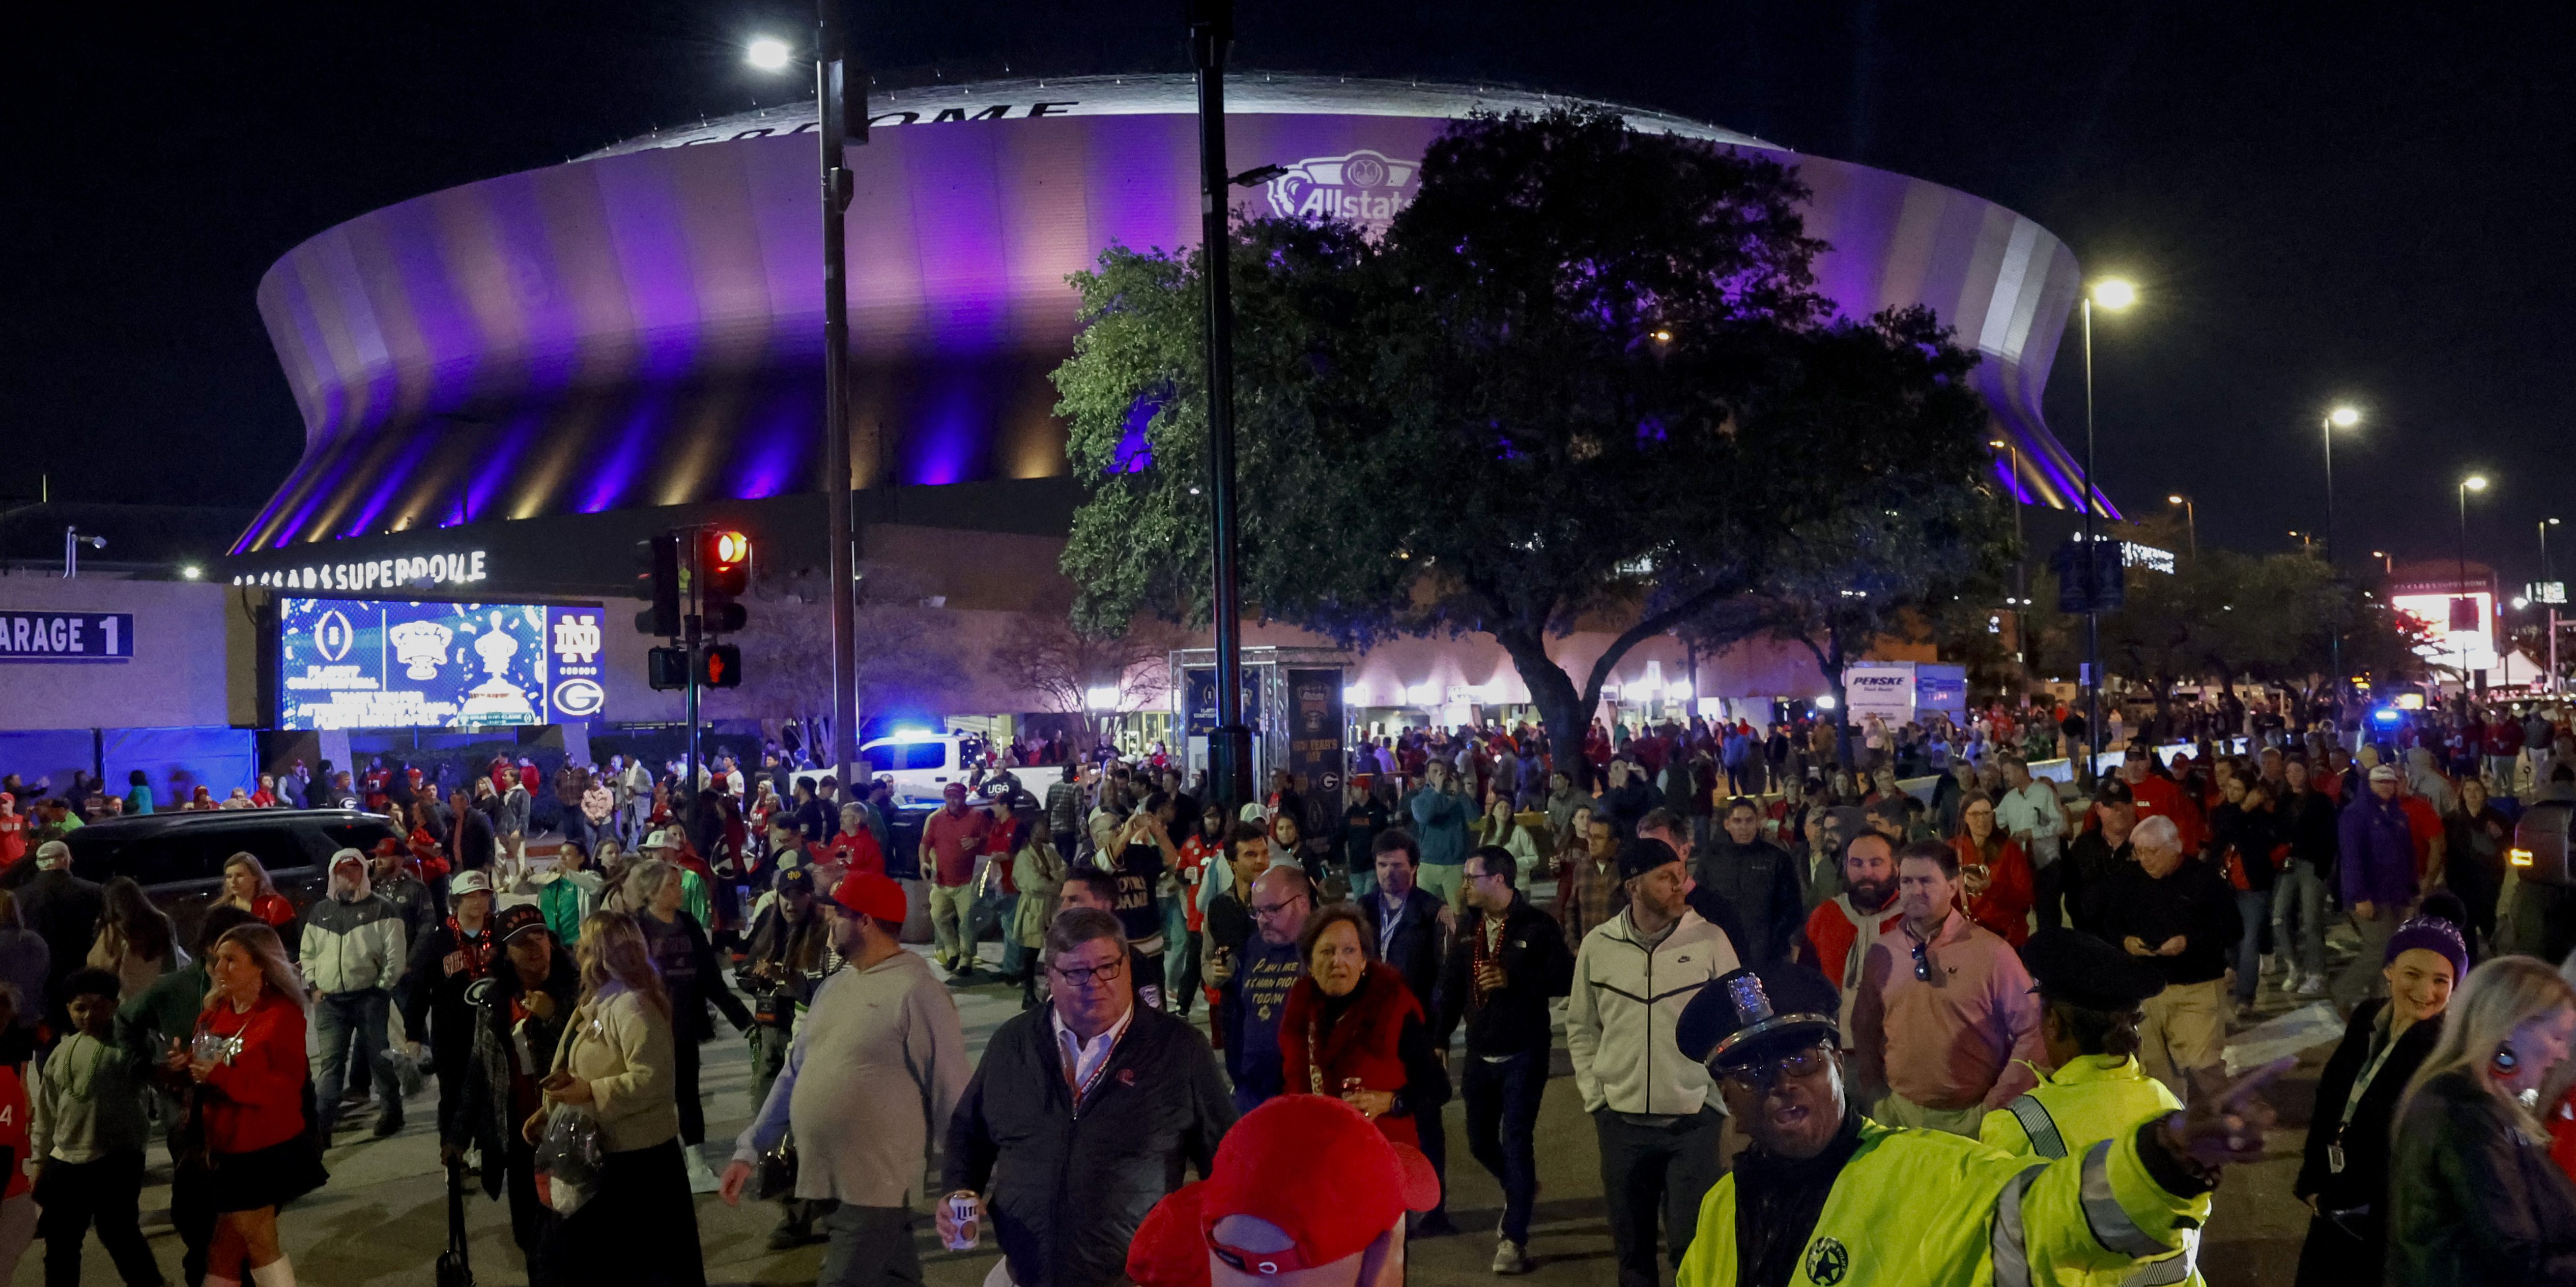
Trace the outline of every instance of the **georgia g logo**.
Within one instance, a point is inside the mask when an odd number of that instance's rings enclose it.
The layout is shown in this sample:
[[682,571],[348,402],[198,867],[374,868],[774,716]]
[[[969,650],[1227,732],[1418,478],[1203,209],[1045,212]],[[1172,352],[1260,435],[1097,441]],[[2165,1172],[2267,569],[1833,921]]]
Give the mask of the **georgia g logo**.
[[1849,1255],[1845,1246],[1833,1237],[1818,1237],[1808,1248],[1804,1258],[1804,1270],[1809,1280],[1823,1287],[1832,1287],[1842,1281],[1849,1268]]

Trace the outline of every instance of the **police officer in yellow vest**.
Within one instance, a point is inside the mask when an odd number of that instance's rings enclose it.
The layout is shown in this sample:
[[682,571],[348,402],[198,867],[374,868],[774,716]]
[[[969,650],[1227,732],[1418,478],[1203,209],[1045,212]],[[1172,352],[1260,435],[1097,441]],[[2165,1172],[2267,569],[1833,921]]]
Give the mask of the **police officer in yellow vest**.
[[1708,1063],[1726,1107],[1750,1144],[1702,1204],[1697,1232],[1678,1270],[1677,1287],[2010,1287],[2080,1281],[2176,1253],[2222,1166],[2259,1159],[2272,1114],[2256,1092],[2295,1061],[2267,1065],[2186,1113],[2171,1113],[2055,1161],[2013,1156],[1947,1132],[1883,1127],[1864,1118],[1848,1099],[1836,1018],[1840,990],[1808,967],[1785,963],[1732,972],[1702,987],[1677,1024],[1677,1044],[1685,1055]]
[[[2043,1003],[2041,1033],[2047,1064],[2036,1087],[1983,1117],[1980,1140],[2007,1153],[2052,1160],[2086,1153],[2098,1144],[2134,1133],[2140,1125],[2167,1116],[2183,1107],[2163,1082],[2147,1076],[2136,1058],[2142,1002],[2162,990],[2165,980],[2155,967],[2091,935],[2064,928],[2042,928],[2020,950]],[[2185,1230],[2183,1249],[2168,1256],[2091,1275],[2082,1280],[2105,1287],[2145,1287],[2201,1281],[2195,1266],[2198,1230]],[[2207,1221],[2208,1197],[2202,1194],[2191,1213],[2197,1223]]]

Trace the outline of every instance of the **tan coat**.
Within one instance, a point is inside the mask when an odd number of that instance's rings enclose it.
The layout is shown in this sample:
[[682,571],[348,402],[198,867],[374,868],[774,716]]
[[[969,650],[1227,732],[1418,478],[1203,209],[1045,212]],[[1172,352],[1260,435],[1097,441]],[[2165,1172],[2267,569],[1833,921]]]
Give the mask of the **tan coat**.
[[657,1146],[678,1136],[679,1126],[675,1089],[673,1028],[669,1018],[625,986],[611,981],[593,1000],[576,1009],[552,1067],[589,1081],[595,1099],[590,1108],[600,1122],[606,1152],[625,1152]]

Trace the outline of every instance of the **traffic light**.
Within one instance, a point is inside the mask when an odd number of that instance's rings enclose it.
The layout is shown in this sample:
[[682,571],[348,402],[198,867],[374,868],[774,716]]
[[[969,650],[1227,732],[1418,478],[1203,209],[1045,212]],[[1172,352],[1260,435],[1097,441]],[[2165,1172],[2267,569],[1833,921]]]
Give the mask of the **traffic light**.
[[648,682],[651,689],[658,691],[671,691],[685,688],[689,681],[689,651],[683,647],[656,647],[648,652]]
[[739,600],[747,592],[750,575],[751,543],[746,534],[730,529],[710,529],[699,532],[697,566],[701,578],[699,611],[703,630],[711,635],[743,630],[748,614]]
[[679,536],[674,532],[666,532],[638,544],[644,570],[639,573],[636,596],[652,605],[636,614],[637,631],[652,636],[671,638],[683,634],[683,598]]
[[738,686],[741,680],[741,655],[738,646],[727,644],[714,644],[701,648],[697,669],[697,681],[704,688],[730,688]]

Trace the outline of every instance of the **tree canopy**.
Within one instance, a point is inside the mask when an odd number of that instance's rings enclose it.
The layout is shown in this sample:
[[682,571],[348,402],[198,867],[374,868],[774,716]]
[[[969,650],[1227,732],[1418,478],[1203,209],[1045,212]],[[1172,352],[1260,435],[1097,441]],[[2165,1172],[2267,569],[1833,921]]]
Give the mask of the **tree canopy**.
[[[1725,616],[1741,632],[1757,594],[1863,573],[1856,561],[1814,557],[1810,542],[1866,539],[1872,517],[1896,508],[1917,540],[1969,539],[1982,528],[1959,517],[1996,501],[1981,488],[1987,415],[1964,378],[1974,361],[1927,311],[1843,319],[1815,292],[1799,205],[1807,194],[1789,166],[1693,140],[1633,132],[1610,113],[1564,110],[1459,121],[1426,151],[1418,197],[1375,239],[1349,224],[1276,218],[1239,222],[1229,243],[1237,313],[1237,413],[1244,593],[1257,610],[1361,647],[1393,635],[1488,633],[1508,652],[1567,757],[1619,662],[1642,640]],[[1183,255],[1114,248],[1077,278],[1084,325],[1073,356],[1056,374],[1075,473],[1089,489],[1064,557],[1085,628],[1115,630],[1142,607],[1198,624],[1208,613],[1209,535],[1199,251]],[[1548,642],[1581,626],[1614,632],[1613,644],[1579,677],[1547,656]]]

